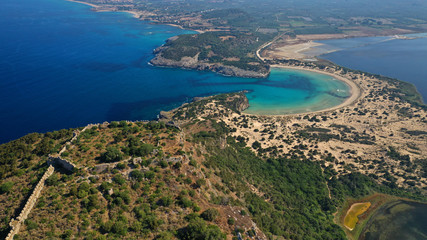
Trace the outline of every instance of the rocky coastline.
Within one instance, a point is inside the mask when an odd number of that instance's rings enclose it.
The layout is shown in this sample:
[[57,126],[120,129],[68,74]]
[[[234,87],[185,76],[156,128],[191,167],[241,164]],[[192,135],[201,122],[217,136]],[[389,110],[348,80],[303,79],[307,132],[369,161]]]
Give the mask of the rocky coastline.
[[149,63],[155,66],[170,67],[176,68],[189,69],[201,71],[210,71],[218,73],[227,76],[239,77],[252,78],[265,78],[269,76],[270,70],[267,72],[259,72],[247,70],[242,69],[234,66],[230,66],[220,63],[216,63],[202,62],[198,60],[198,55],[191,57],[184,57],[179,61],[168,59],[162,56],[162,52],[168,48],[166,46],[162,46],[155,49],[154,52],[156,55]]

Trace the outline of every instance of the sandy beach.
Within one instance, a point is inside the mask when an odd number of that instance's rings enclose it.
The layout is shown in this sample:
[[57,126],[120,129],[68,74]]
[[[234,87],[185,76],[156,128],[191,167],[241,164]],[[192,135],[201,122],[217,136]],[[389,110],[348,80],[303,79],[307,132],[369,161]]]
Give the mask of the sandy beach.
[[73,0],[68,0],[66,1],[79,3],[91,6],[95,8],[97,8],[100,6],[93,4],[81,1]]
[[84,4],[92,7],[96,9],[93,9],[98,12],[124,12],[132,14],[133,16],[134,17],[138,19],[141,17],[142,13],[143,12],[133,11],[128,11],[124,10],[122,11],[118,11],[111,9],[112,10],[107,9],[103,9],[102,6],[94,4],[81,1],[73,0],[68,0],[66,1],[72,2]]
[[[175,24],[164,24],[166,25],[176,27],[184,30],[188,30],[183,27],[179,25]],[[191,31],[195,31],[199,33],[203,33],[206,31],[199,30],[195,30],[191,29]]]
[[[335,110],[352,104],[356,101],[358,100],[361,95],[361,91],[358,85],[354,82],[349,79],[343,77],[336,74],[331,73],[314,69],[293,66],[277,65],[273,65],[270,67],[277,68],[290,69],[307,71],[316,72],[316,73],[328,75],[334,77],[334,78],[343,82],[350,88],[350,92],[351,96],[348,98],[342,103],[336,106],[317,111],[312,112],[312,113],[321,112],[325,112]],[[297,115],[302,114],[300,113],[298,114],[288,114],[291,115]]]
[[[140,17],[153,15],[154,14],[147,12],[143,11],[139,11],[119,10],[105,8],[104,10],[103,6],[98,5],[85,2],[81,1],[73,0],[68,0],[66,1],[84,4],[92,7],[95,8],[94,11],[99,12],[125,12],[131,14],[135,18],[140,19],[142,18]],[[181,26],[176,24],[163,24],[166,25],[176,27],[181,29],[185,29]],[[195,31],[199,33],[203,33],[206,31],[198,30],[193,30],[192,28],[192,31]]]
[[288,45],[287,45],[280,47],[274,49],[274,52],[270,52],[269,54],[275,57],[285,58],[292,59],[302,59],[315,57],[316,56],[312,55],[306,53],[311,50],[315,47],[318,47],[324,45],[313,41],[309,41],[307,42]]

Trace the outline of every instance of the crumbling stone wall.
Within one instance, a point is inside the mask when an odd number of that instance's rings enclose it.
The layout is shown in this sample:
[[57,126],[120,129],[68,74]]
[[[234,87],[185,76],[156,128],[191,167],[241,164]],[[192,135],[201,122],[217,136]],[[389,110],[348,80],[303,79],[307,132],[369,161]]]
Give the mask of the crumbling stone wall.
[[19,215],[16,219],[12,219],[10,223],[9,224],[11,228],[11,230],[8,235],[7,234],[6,240],[12,240],[14,237],[19,231],[21,226],[27,218],[32,209],[37,201],[38,198],[45,185],[45,180],[52,175],[54,171],[54,167],[53,166],[49,166],[47,170],[42,177],[38,183],[33,191],[33,192],[27,201],[24,207]]

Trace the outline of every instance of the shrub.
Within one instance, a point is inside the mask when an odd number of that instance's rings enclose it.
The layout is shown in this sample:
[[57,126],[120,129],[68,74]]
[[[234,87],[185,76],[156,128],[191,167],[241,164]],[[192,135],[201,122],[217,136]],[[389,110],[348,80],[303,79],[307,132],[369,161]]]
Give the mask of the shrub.
[[195,160],[191,159],[189,163],[190,166],[197,167],[197,162]]
[[160,167],[165,168],[169,165],[168,164],[165,160],[161,160],[159,163]]
[[72,230],[68,229],[66,230],[65,230],[63,234],[61,236],[62,239],[71,239],[71,237],[73,234]]
[[80,190],[88,192],[90,190],[90,186],[87,182],[83,182],[83,184],[82,182],[78,188],[79,192]]
[[203,219],[199,218],[195,218],[194,220],[191,220],[189,224],[184,228],[179,230],[178,234],[178,238],[182,240],[206,239],[214,239],[216,240],[225,239],[226,236],[221,231],[218,226],[212,225],[208,225]]
[[178,199],[177,203],[179,203],[177,204],[184,208],[187,208],[193,206],[193,202],[187,198],[182,196],[179,196]]
[[173,201],[170,197],[163,197],[158,201],[158,205],[163,206],[165,206],[166,207],[171,205]]
[[111,184],[107,182],[103,182],[102,184],[101,182],[100,189],[101,191],[105,193],[107,193],[111,188]]
[[126,183],[126,179],[121,175],[120,174],[116,174],[113,178],[113,181],[118,184],[121,185],[125,184]]
[[86,197],[88,194],[88,192],[81,190],[79,190],[77,194],[77,197],[81,199]]
[[25,220],[25,225],[26,225],[28,230],[38,229],[36,228],[38,228],[38,224],[35,222],[31,220],[27,220],[29,219]]
[[144,173],[144,177],[150,180],[154,178],[155,177],[155,173],[152,171],[148,171]]
[[111,230],[112,232],[123,236],[127,234],[128,228],[127,223],[123,221],[118,221],[114,222],[111,228]]
[[194,212],[199,212],[201,209],[198,205],[194,204],[193,209]]
[[126,168],[126,165],[123,163],[118,163],[116,166],[117,169],[121,169],[121,170]]
[[256,149],[260,148],[261,146],[261,144],[257,141],[255,141],[252,145],[253,148]]
[[195,185],[195,187],[199,188],[205,185],[206,184],[206,180],[204,179],[197,179]]
[[100,207],[99,206],[100,203],[97,195],[93,194],[88,197],[88,202],[86,206],[86,209],[87,207],[88,211],[91,211],[92,209],[96,209]]
[[139,181],[143,180],[144,176],[144,173],[142,171],[138,170],[133,170],[130,174],[131,178],[133,178],[138,181]]
[[182,163],[180,162],[176,162],[178,163],[175,163],[173,167],[176,169],[180,169],[182,167]]
[[58,184],[58,178],[57,174],[54,174],[52,175],[48,178],[46,179],[45,184],[48,186],[57,186]]
[[170,232],[166,231],[167,232],[162,232],[154,239],[159,240],[167,240],[174,239],[174,235]]
[[214,221],[217,217],[218,215],[219,217],[219,213],[217,209],[211,208],[206,210],[200,215],[201,217],[202,218],[207,221]]
[[184,181],[185,184],[191,184],[192,183],[192,179],[190,178],[185,178]]
[[15,183],[8,181],[10,182],[6,182],[1,185],[0,186],[0,193],[3,193],[1,194],[9,192],[12,188],[14,184]]
[[104,162],[116,162],[122,160],[123,156],[123,154],[117,148],[109,147],[108,147],[106,152],[101,155],[101,160]]

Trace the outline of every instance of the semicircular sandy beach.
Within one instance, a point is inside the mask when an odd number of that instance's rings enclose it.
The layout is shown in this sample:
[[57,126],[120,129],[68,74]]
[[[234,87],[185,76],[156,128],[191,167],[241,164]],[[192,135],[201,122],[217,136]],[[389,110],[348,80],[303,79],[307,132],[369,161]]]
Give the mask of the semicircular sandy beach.
[[323,109],[317,110],[298,113],[272,114],[264,114],[248,113],[244,113],[248,115],[269,116],[285,116],[305,114],[309,113],[326,112],[335,110],[352,104],[360,98],[361,94],[361,90],[357,84],[351,80],[333,73],[323,71],[319,70],[295,66],[279,65],[271,65],[272,68],[276,68],[296,70],[314,72],[316,73],[330,76],[337,80],[341,81],[347,85],[349,89],[350,97],[346,98],[343,102],[337,105]]

